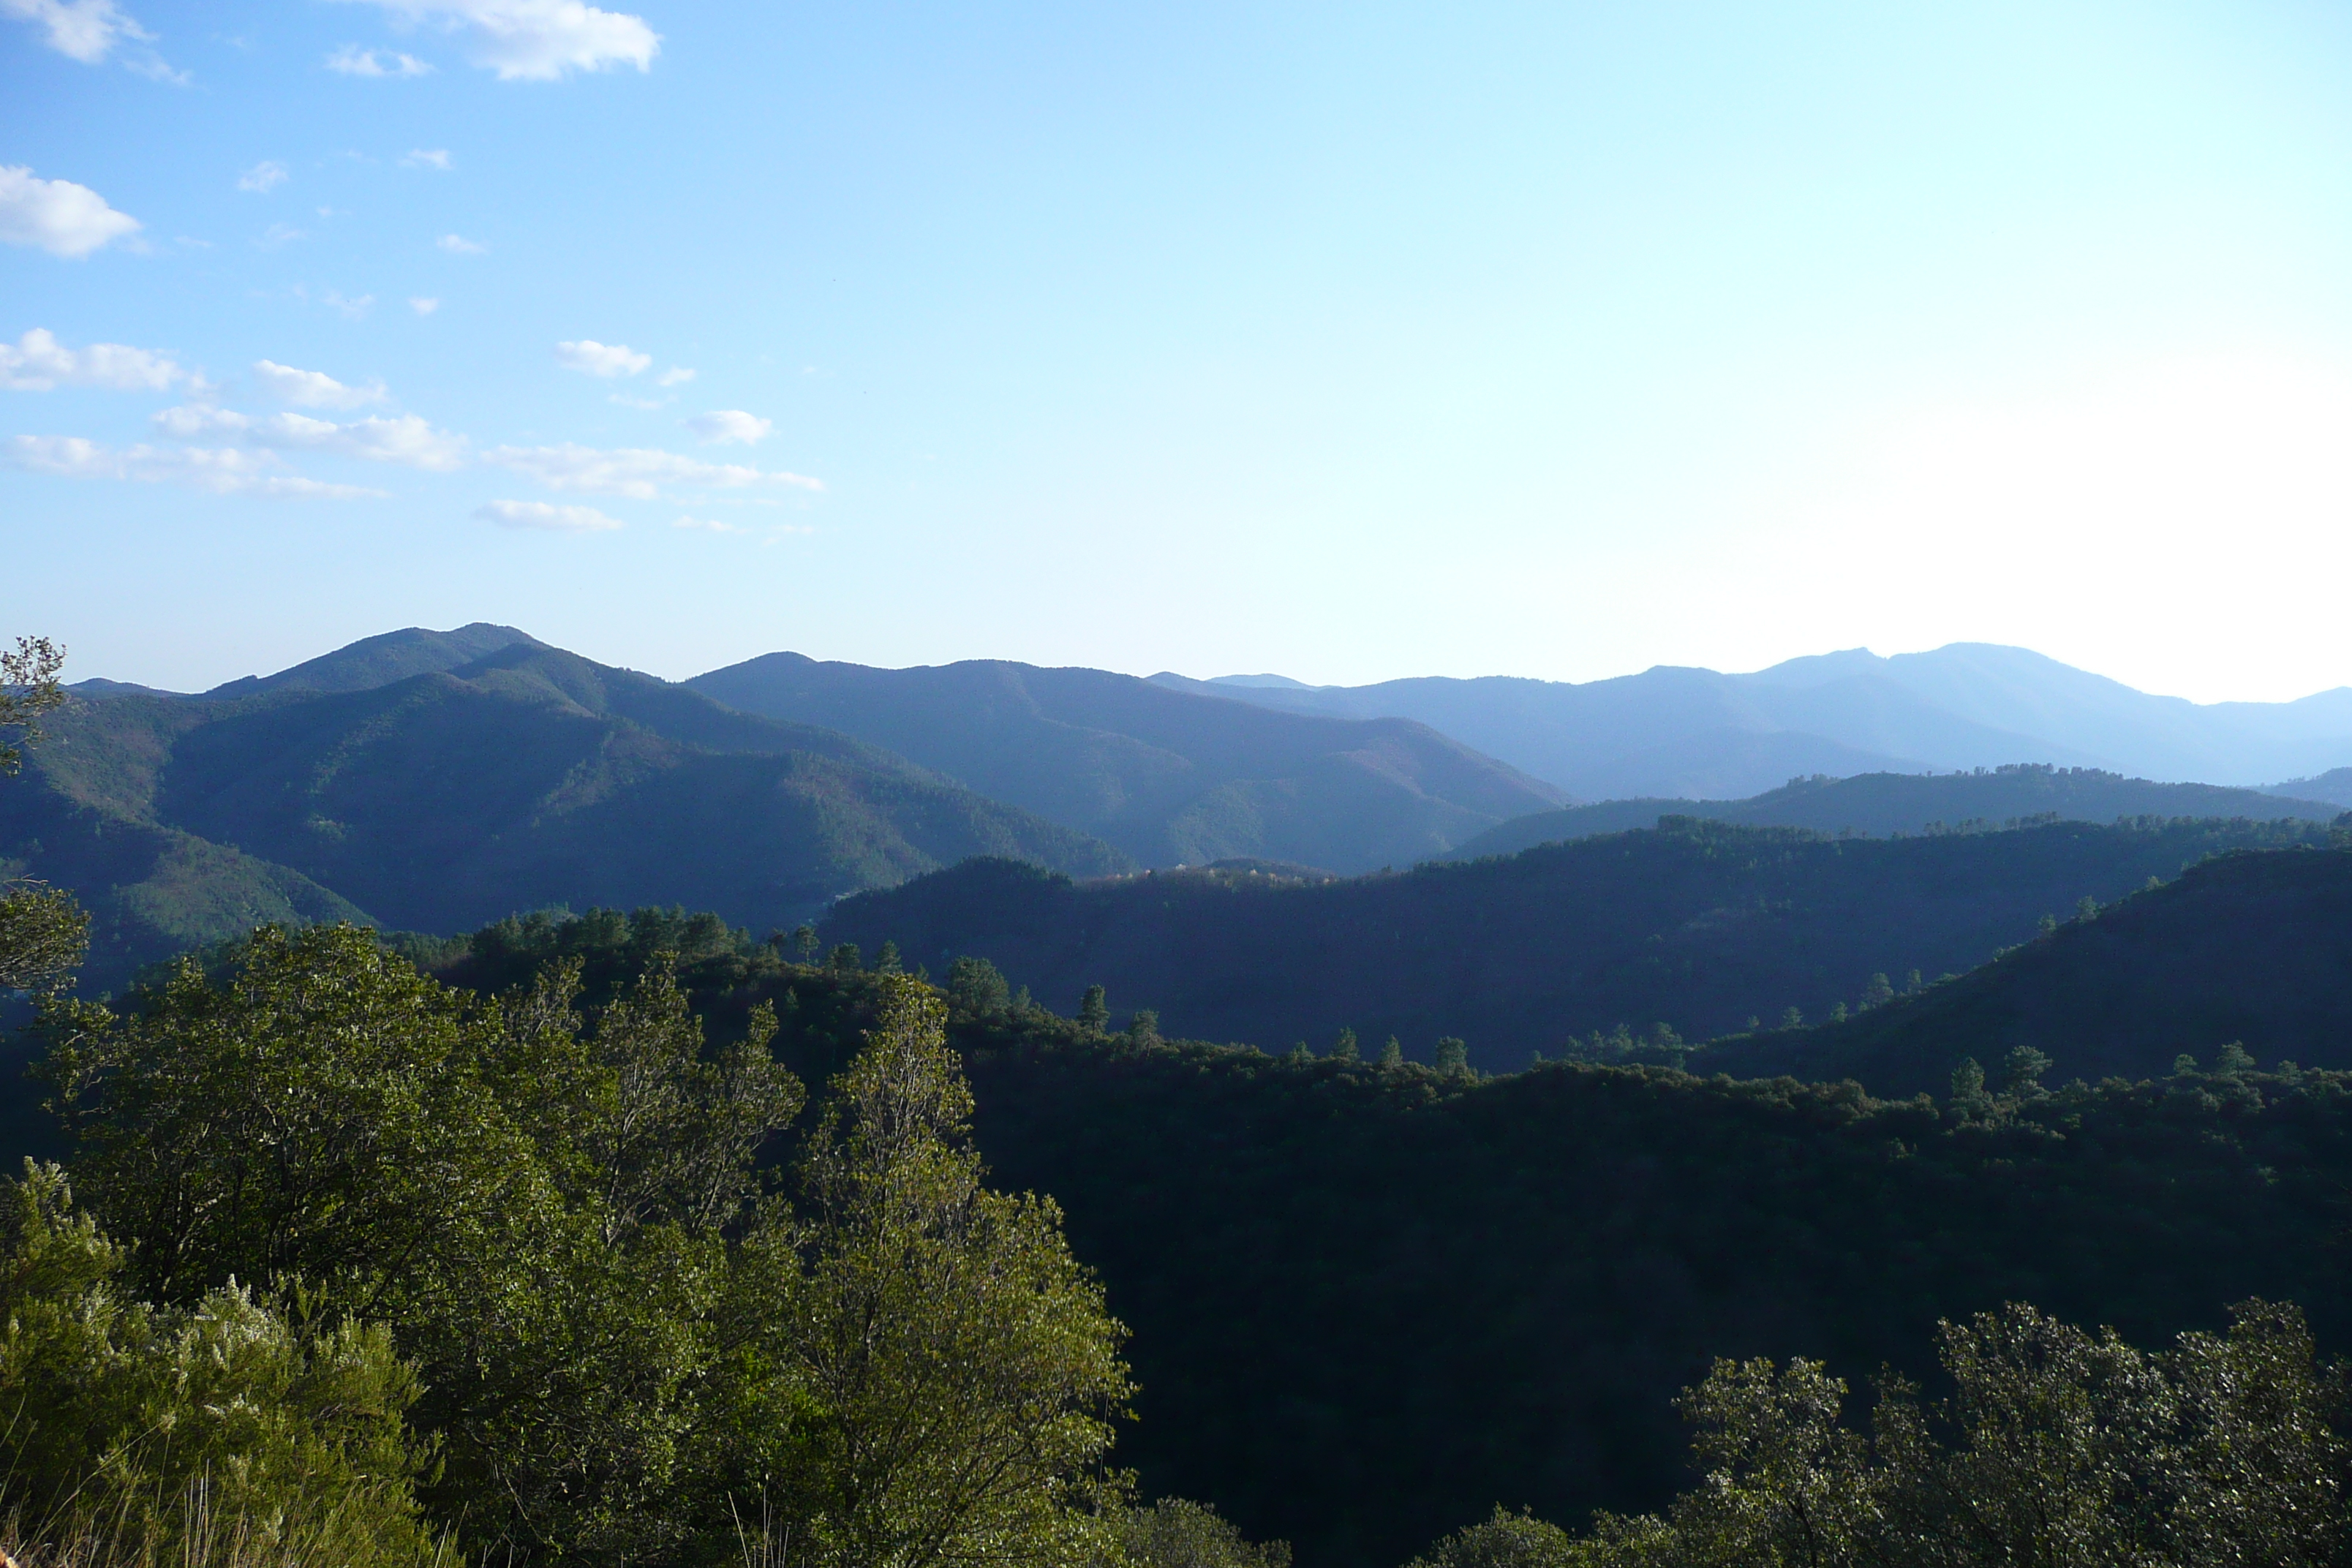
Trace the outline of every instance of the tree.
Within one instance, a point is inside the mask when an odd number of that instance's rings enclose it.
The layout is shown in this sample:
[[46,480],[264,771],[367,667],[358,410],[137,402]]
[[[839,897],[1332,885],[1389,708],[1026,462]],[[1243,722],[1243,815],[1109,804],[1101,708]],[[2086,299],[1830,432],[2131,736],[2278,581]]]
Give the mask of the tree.
[[1361,1058],[1356,1033],[1349,1027],[1342,1027],[1328,1053],[1328,1059],[1345,1062],[1356,1062]]
[[1082,995],[1076,1021],[1082,1028],[1091,1033],[1100,1034],[1108,1031],[1110,1017],[1105,988],[1099,984],[1087,986]]
[[1443,1037],[1438,1039],[1434,1047],[1433,1064],[1440,1074],[1451,1077],[1466,1077],[1470,1071],[1465,1041],[1454,1037]]
[[1885,1005],[1895,997],[1895,992],[1885,973],[1874,973],[1862,994],[1861,1003],[1865,1009]]
[[2042,1076],[2054,1065],[2053,1058],[2031,1047],[2021,1045],[2011,1047],[2004,1061],[2005,1073],[2003,1090],[2013,1098],[2025,1099],[2037,1097],[2046,1092],[2041,1082]]
[[1409,1563],[1405,1568],[1572,1568],[1576,1543],[1565,1530],[1526,1512],[1512,1513],[1498,1505],[1490,1520],[1451,1534]]
[[64,661],[65,649],[44,637],[18,637],[14,651],[0,651],[0,774],[15,774],[22,764],[22,748],[40,740],[39,717],[63,706],[68,698],[58,678]]
[[856,944],[845,942],[836,945],[830,952],[828,963],[835,971],[845,973],[859,970],[862,966],[862,954]]
[[803,923],[791,934],[793,945],[803,964],[813,964],[820,945],[817,932],[813,925]]
[[877,952],[874,967],[876,973],[897,974],[903,972],[899,952],[894,942],[886,940]]
[[1138,1009],[1131,1018],[1129,1026],[1126,1033],[1129,1046],[1139,1048],[1157,1044],[1160,1038],[1158,1016],[1153,1009]]
[[955,959],[948,969],[946,991],[951,1016],[974,1020],[993,1019],[1008,1011],[1012,1004],[1011,994],[1003,975],[985,958],[967,956]]
[[1948,1106],[1953,1113],[1963,1120],[1978,1120],[1989,1115],[1993,1108],[1991,1098],[1985,1089],[1985,1076],[1981,1067],[1973,1057],[1964,1057],[1952,1072]]
[[1400,1040],[1392,1034],[1384,1042],[1377,1065],[1381,1069],[1390,1070],[1401,1068],[1404,1060]]
[[1253,1542],[1209,1505],[1177,1498],[1163,1498],[1149,1507],[1120,1509],[1114,1520],[1114,1539],[1123,1560],[1120,1568],[1289,1568],[1291,1554],[1286,1542]]
[[882,980],[877,1020],[860,1055],[836,1080],[799,1171],[808,1206],[789,1277],[792,1326],[770,1344],[806,1394],[810,1423],[789,1464],[769,1478],[807,1562],[851,1568],[917,1568],[1055,1563],[1096,1526],[1079,1507],[1083,1479],[1112,1440],[1108,1420],[1131,1393],[1118,1349],[1125,1331],[1105,1312],[1099,1287],[1069,1254],[1052,1200],[992,1193],[968,1135],[972,1096],[943,1035],[944,1009],[925,985],[897,977]]

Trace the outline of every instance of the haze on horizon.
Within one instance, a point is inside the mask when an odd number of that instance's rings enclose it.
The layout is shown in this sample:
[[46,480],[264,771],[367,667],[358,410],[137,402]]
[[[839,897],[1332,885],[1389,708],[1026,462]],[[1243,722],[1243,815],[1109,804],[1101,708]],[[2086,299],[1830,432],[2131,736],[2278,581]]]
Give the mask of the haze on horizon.
[[1741,671],[1838,648],[2012,643],[2159,694],[2276,700],[2352,682],[2339,603],[2352,538],[2352,16],[2321,4],[1998,4],[1970,8],[1526,5],[851,8],[420,0],[270,6],[244,0],[43,0],[0,8],[0,486],[15,625],[70,645],[70,672],[197,689],[400,626],[499,621],[600,659],[678,678],[775,648],[890,667],[980,657],[1351,685],[1421,673],[1591,679],[1670,663]]

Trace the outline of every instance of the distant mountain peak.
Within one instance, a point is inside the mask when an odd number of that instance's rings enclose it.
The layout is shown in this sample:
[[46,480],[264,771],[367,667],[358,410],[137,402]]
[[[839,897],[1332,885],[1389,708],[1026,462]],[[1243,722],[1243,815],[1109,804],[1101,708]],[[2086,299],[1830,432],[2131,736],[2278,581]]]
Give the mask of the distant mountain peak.
[[1315,690],[1318,687],[1274,673],[1237,674],[1211,678],[1208,684],[1263,689]]
[[372,689],[418,675],[451,671],[518,644],[539,649],[549,647],[515,627],[478,621],[446,631],[409,627],[364,638],[267,677],[245,677],[213,689],[206,696],[233,698],[281,689],[341,692]]

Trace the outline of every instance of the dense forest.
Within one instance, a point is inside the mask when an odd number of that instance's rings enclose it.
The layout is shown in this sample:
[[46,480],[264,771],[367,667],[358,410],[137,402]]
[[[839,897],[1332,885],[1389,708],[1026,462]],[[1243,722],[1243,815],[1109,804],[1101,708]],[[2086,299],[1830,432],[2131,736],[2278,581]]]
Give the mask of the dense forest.
[[1437,1038],[1464,1038],[1476,1066],[1507,1069],[1621,1030],[1695,1041],[1798,1018],[1819,1023],[1874,997],[1971,969],[2093,899],[2105,905],[2219,851],[2331,842],[2321,824],[2189,821],[2053,826],[1880,841],[1670,818],[1662,827],[1541,847],[1510,857],[1333,882],[1215,869],[1077,883],[1010,862],[973,862],[837,904],[822,926],[826,939],[874,951],[885,941],[936,970],[955,955],[986,956],[1013,982],[1066,1008],[1090,984],[1105,985],[1116,1007],[1153,1009],[1170,1032],[1283,1049],[1302,1038],[1319,1047],[1345,1027],[1373,1042],[1397,1036],[1409,1057],[1431,1060]]
[[[0,1128],[16,1169],[0,1195],[0,1548],[27,1568],[341,1568],[479,1563],[757,1568],[1298,1568],[2071,1563],[2332,1563],[2351,1551],[2344,1225],[2352,1173],[2352,1073],[2230,1045],[2151,1071],[2072,1082],[2032,1039],[2066,1036],[2064,974],[2179,973],[2178,994],[2225,998],[2231,951],[2189,939],[2217,920],[2248,950],[2271,931],[2340,926],[2348,857],[2324,828],[2179,823],[1868,841],[1691,823],[1598,843],[1618,889],[1746,877],[1853,919],[1887,917],[1856,885],[1981,902],[1999,876],[2079,879],[2171,856],[2188,873],[2116,903],[2090,899],[1990,966],[1835,1023],[1691,1047],[1669,1032],[1574,1041],[1577,1056],[1490,1074],[1456,1037],[1419,1062],[1346,1029],[1282,1053],[1174,1038],[1148,1008],[1114,1014],[1099,984],[1051,1011],[982,955],[857,946],[807,923],[759,939],[720,913],[647,907],[505,917],[459,937],[266,925],[157,968],[116,1001],[72,994],[89,922],[64,892],[19,879],[0,891],[0,987],[33,1002]],[[1532,910],[1568,847],[1350,884],[1228,872],[1111,885],[1200,889],[1207,910],[1423,885]],[[1960,1039],[1979,1046],[1924,1094],[1706,1071],[1711,1055],[1856,1047],[1928,1059]],[[0,677],[0,741],[54,717],[54,650],[22,644]],[[2249,988],[2319,985],[2332,950],[2316,937],[2273,971],[2239,964]],[[995,862],[964,875],[1057,900],[1092,891]],[[1990,994],[2045,1033],[2001,1033]],[[1982,843],[1993,858],[1903,855]]]

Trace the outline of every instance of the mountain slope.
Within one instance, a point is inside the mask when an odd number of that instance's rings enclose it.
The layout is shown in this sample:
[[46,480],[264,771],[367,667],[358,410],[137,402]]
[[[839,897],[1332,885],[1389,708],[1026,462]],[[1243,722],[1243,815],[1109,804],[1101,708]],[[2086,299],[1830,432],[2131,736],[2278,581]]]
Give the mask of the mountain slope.
[[365,638],[267,677],[246,677],[214,689],[205,695],[218,698],[234,698],[277,690],[338,692],[370,689],[416,675],[450,670],[510,646],[546,647],[515,628],[486,623],[473,623],[445,632],[414,626]]
[[1966,769],[2027,761],[2099,768],[2157,780],[2200,780],[2247,785],[2352,762],[2352,688],[2288,702],[2200,704],[2144,693],[2021,648],[1960,643],[1929,652],[1882,658],[1859,649],[1792,660],[1747,675],[1662,666],[1633,676],[1579,684],[1501,678],[1405,679],[1354,689],[1269,685],[1265,677],[1203,682],[1167,674],[1151,679],[1172,689],[1217,692],[1286,712],[1414,718],[1581,796],[1747,797],[1796,774]]
[[1559,793],[1416,722],[1285,716],[1217,695],[1177,693],[1129,677],[1087,669],[1051,669],[992,660],[890,671],[778,653],[697,677],[686,685],[742,710],[846,731],[934,768],[975,790],[1104,838],[1144,864],[1167,867],[1250,856],[1358,870],[1427,858],[1510,816],[1560,803]]
[[2352,1066],[2352,851],[2223,856],[2008,953],[1981,969],[1838,1025],[1727,1042],[1705,1053],[1694,1070],[1794,1074],[1810,1079],[1855,1078],[1877,1094],[1945,1093],[1959,1058],[1972,1055],[1998,1085],[2006,1054],[2020,1045],[2040,1050],[2056,1062],[2044,1079],[2164,1077],[2184,1051],[2212,1068],[2219,1047],[2239,1041],[2266,1064],[2293,1059],[2311,1068]]
[[2219,850],[2326,841],[2328,829],[2313,824],[2189,823],[2107,826],[2075,825],[1902,839],[1830,839],[1804,832],[1672,819],[1661,828],[1532,849],[1517,856],[1322,884],[1217,872],[1162,873],[1079,886],[1016,866],[967,865],[836,905],[823,932],[871,951],[886,939],[938,973],[954,955],[982,955],[1051,1006],[1070,1007],[1085,985],[1105,984],[1117,1008],[1156,1008],[1168,1033],[1283,1048],[1302,1037],[1321,1046],[1349,1026],[1370,1046],[1392,1032],[1420,1058],[1441,1034],[1466,1038],[1473,1062],[1494,1070],[1524,1065],[1532,1050],[1556,1056],[1591,1033],[1663,1022],[1693,1040],[1741,1029],[1794,1005],[1811,1017],[1862,996],[1873,976],[1967,970],[2033,934],[2043,914],[2064,915],[2085,895],[2110,901]]
[[112,924],[92,979],[116,980],[138,963],[246,930],[257,919],[377,919],[399,928],[447,932],[533,907],[690,903],[754,926],[793,923],[845,892],[885,885],[977,855],[1007,856],[1092,876],[1130,864],[1102,842],[981,796],[846,734],[740,713],[688,689],[523,640],[451,668],[352,690],[315,690],[289,681],[237,698],[84,698],[56,717],[21,778],[0,785],[0,856],[74,892]]
[[1689,816],[1732,823],[1885,835],[2042,817],[2104,823],[2127,817],[2332,820],[2343,808],[2324,801],[2294,799],[2267,792],[2190,784],[2159,784],[2093,770],[2017,764],[1961,774],[1871,773],[1840,779],[1803,778],[1745,801],[1643,799],[1605,802],[1533,815],[1497,826],[1458,847],[1449,859],[1512,853],[1539,844],[1653,826],[1661,816]]

